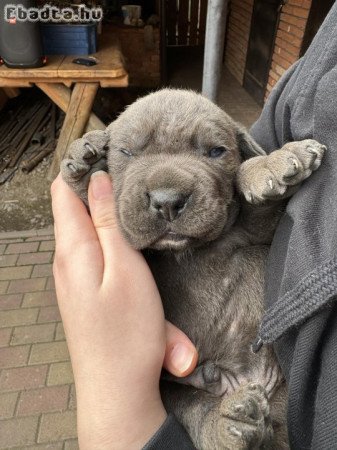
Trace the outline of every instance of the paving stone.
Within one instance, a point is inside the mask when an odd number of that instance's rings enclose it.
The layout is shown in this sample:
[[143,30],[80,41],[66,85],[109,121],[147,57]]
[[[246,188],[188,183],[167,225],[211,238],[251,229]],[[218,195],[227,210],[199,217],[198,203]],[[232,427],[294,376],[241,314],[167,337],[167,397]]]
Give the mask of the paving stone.
[[53,276],[48,278],[46,286],[46,290],[55,290],[55,285],[54,278]]
[[22,303],[22,307],[30,307],[47,306],[56,305],[57,303],[55,291],[40,291],[38,292],[28,293],[24,295],[24,298]]
[[74,382],[72,367],[70,362],[65,362],[55,363],[51,364],[48,377],[47,384],[49,386],[55,385],[70,384]]
[[18,396],[18,393],[3,393],[1,394],[0,395],[0,420],[1,420],[13,417]]
[[56,341],[60,340],[64,340],[66,339],[62,322],[61,322],[57,324],[55,338]]
[[[25,446],[24,449],[25,450],[61,450],[63,449],[64,441],[61,442],[45,444],[29,446]],[[17,449],[12,449],[15,450],[24,450],[21,448]]]
[[40,252],[36,253],[20,254],[17,262],[17,266],[26,265],[42,264],[46,264],[51,262],[52,254],[52,252]]
[[3,347],[8,346],[12,332],[12,328],[3,328],[1,329],[0,330],[0,347]]
[[0,267],[4,267],[15,266],[16,262],[18,258],[18,255],[14,255],[1,255],[0,258]]
[[47,307],[42,307],[41,306],[39,315],[38,320],[39,323],[50,322],[61,321],[61,317],[60,315],[58,306],[49,306]]
[[29,278],[32,271],[32,266],[22,266],[20,267],[8,267],[0,268],[0,280],[16,280],[25,279]]
[[0,311],[0,328],[5,327],[10,327],[14,326],[27,325],[36,323],[39,311],[39,308],[29,308],[25,309],[18,309],[14,310]]
[[0,310],[4,310],[15,309],[20,308],[20,307],[22,300],[22,294],[8,294],[6,295],[0,295]]
[[38,229],[37,231],[37,235],[40,236],[45,236],[49,238],[53,238],[54,240],[54,229],[53,225],[49,225],[48,227],[42,229]]
[[44,241],[40,243],[39,251],[54,251],[55,249],[55,241],[54,239],[49,241]]
[[69,403],[68,408],[71,410],[73,410],[77,408],[77,404],[76,389],[74,384],[71,385],[71,386],[69,398]]
[[50,236],[50,235],[46,236],[36,236],[30,237],[25,239],[25,242],[39,241],[40,242],[44,241],[55,240],[55,239],[54,235]]
[[[40,291],[44,290],[46,283],[46,278],[36,278],[32,279],[21,279],[13,281],[11,281],[7,291],[9,293],[26,293],[31,292]],[[22,267],[17,267],[17,269],[25,269],[32,266],[20,266]]]
[[36,433],[38,426],[38,422],[39,416],[33,416],[29,417],[25,417],[0,421],[0,449],[9,449],[13,447],[19,447],[22,449],[26,446],[30,444],[35,444],[35,439]]
[[9,281],[0,281],[0,294],[2,294],[6,293],[9,283]]
[[47,365],[42,365],[38,366],[17,368],[2,370],[0,377],[0,390],[5,391],[15,391],[19,390],[32,389],[42,387],[45,385],[47,375],[48,367]]
[[14,238],[8,239],[10,238],[4,238],[5,234],[7,237],[7,233],[0,233],[0,244],[5,244],[16,243],[23,242],[23,239],[21,238]]
[[30,253],[35,252],[38,250],[39,242],[23,242],[21,243],[9,244],[5,252],[5,254],[15,254]]
[[62,413],[55,413],[43,414],[42,417],[38,437],[38,443],[42,443],[56,441],[63,439],[67,439],[76,438],[77,435],[76,430],[76,411],[67,411]]
[[37,325],[34,325],[18,327],[15,328],[13,334],[11,341],[11,345],[25,344],[34,343],[46,342],[50,342],[54,340],[55,328],[55,324],[41,324]]
[[0,255],[3,255],[4,252],[6,247],[6,244],[0,244]]
[[48,277],[53,275],[52,268],[52,264],[40,264],[34,266],[31,278],[40,277]]
[[65,341],[60,341],[60,342],[33,344],[29,361],[29,364],[49,363],[54,362],[59,362],[69,360],[69,355],[66,343]]
[[67,440],[65,443],[65,445],[64,450],[79,450],[78,441],[79,440],[76,439],[72,440]]
[[21,392],[17,410],[17,416],[30,415],[49,412],[60,411],[67,409],[69,396],[69,386],[54,386],[52,387],[45,387],[38,389],[30,390]]
[[[0,369],[3,368],[19,367],[27,364],[29,353],[29,346],[18,346],[16,347],[6,347],[0,348]],[[1,375],[2,378],[2,372]]]

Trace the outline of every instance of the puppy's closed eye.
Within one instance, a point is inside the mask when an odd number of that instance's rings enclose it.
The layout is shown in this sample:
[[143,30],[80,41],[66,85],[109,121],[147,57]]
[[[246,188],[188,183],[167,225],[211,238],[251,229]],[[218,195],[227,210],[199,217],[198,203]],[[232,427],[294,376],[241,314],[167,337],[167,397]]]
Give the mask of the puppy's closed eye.
[[129,157],[133,156],[132,152],[126,149],[122,148],[120,150],[121,154],[122,153],[128,157]]

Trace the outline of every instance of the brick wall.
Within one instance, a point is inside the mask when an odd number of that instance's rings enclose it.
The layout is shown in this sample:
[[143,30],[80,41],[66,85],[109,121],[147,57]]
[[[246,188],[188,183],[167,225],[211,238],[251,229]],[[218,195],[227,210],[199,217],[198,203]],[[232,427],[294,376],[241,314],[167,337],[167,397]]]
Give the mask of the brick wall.
[[283,7],[280,18],[279,26],[277,31],[275,44],[266,92],[266,98],[273,87],[286,70],[295,62],[298,60],[302,44],[308,17],[309,15],[312,0],[288,0],[287,4]]
[[[266,98],[278,80],[283,74],[299,57],[312,0],[288,0],[283,7],[278,28],[266,92]],[[230,4],[225,52],[225,65],[240,83],[243,84],[244,73],[245,69],[250,31],[254,0],[232,0]]]
[[230,4],[225,52],[225,64],[238,81],[242,84],[244,75],[249,38],[252,13],[253,10],[254,0],[232,0]]
[[159,85],[160,81],[160,45],[159,47],[160,37],[159,28],[148,28],[150,27],[140,28],[123,26],[113,27],[113,32],[118,36],[126,62],[127,69],[129,73],[129,82],[131,86],[151,87],[155,87]]

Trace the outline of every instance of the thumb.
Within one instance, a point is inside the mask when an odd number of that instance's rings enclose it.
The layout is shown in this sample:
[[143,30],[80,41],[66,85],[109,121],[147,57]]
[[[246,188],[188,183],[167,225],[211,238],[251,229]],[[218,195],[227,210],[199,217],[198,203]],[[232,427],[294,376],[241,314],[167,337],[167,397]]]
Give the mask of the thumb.
[[115,211],[115,204],[112,183],[110,176],[105,171],[97,171],[92,174],[89,185],[88,195],[89,207],[92,221],[95,227],[96,231],[103,253],[105,264],[110,262],[114,263],[118,254],[120,254],[120,250],[124,251],[131,251],[131,249],[126,243],[119,229]]
[[189,375],[195,368],[198,358],[198,354],[195,347],[187,336],[170,322],[166,321],[166,350],[164,362],[164,368],[177,377],[183,377]]

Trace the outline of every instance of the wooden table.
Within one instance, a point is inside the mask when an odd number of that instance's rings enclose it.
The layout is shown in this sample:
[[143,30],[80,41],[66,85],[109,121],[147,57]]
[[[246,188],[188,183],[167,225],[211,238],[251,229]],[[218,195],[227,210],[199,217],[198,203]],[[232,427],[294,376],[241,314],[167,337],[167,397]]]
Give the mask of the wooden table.
[[100,36],[98,45],[99,51],[91,56],[97,57],[98,64],[90,67],[75,64],[71,62],[77,56],[49,56],[45,67],[28,69],[12,69],[0,65],[0,86],[8,89],[37,86],[61,109],[66,113],[53,160],[49,174],[49,179],[53,180],[59,171],[60,163],[64,157],[71,142],[82,136],[84,132],[105,128],[104,124],[91,110],[99,85],[103,88],[114,87],[128,87],[128,75],[125,69],[123,58],[118,42],[110,32]]

